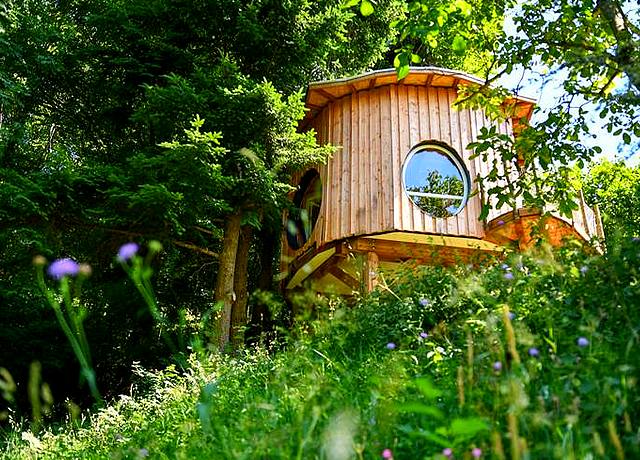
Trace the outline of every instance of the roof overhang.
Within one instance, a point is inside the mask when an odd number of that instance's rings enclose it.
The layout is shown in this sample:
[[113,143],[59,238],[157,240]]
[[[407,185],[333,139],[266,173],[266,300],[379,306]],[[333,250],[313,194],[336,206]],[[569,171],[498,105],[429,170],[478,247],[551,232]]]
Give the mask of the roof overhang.
[[[314,82],[309,85],[306,96],[306,106],[308,111],[301,125],[304,129],[329,103],[341,98],[358,92],[391,85],[420,86],[438,88],[457,88],[461,85],[483,85],[487,83],[482,79],[466,73],[435,67],[411,67],[408,75],[403,80],[398,80],[396,69],[388,69],[372,71],[358,76],[343,78],[335,80]],[[515,132],[517,132],[522,119],[530,119],[536,100],[520,96],[513,96],[504,102],[505,108],[509,109],[509,116],[512,120]]]

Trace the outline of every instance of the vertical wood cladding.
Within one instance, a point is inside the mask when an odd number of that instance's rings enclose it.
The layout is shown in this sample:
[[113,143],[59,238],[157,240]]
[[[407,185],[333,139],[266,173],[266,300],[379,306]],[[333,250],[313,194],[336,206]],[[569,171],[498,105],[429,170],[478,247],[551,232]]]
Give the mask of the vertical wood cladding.
[[[437,87],[435,75],[430,84],[415,84],[391,83],[365,88],[332,99],[322,107],[309,126],[315,129],[319,143],[337,146],[336,152],[326,164],[318,167],[323,186],[321,211],[310,240],[318,247],[330,242],[348,237],[395,231],[403,231],[478,238],[482,239],[485,235],[484,224],[478,220],[484,198],[477,192],[476,175],[487,176],[494,158],[490,156],[486,162],[481,158],[470,159],[472,152],[465,147],[475,140],[483,127],[490,127],[492,123],[482,112],[468,109],[459,110],[453,107],[457,94],[455,86]],[[457,152],[471,179],[470,197],[466,205],[457,215],[447,218],[436,218],[425,213],[412,202],[403,189],[403,165],[412,148],[424,141],[435,141],[447,144]],[[586,238],[598,234],[595,214],[585,205],[570,219],[564,219]],[[511,210],[506,206],[500,209],[492,209],[487,220],[490,221]],[[497,127],[500,133],[513,134],[510,120]],[[298,254],[285,245],[284,251],[290,258]],[[300,173],[294,179],[294,185],[302,177]]]
[[[457,151],[472,179],[480,168],[479,160],[470,160],[471,151],[465,149],[482,126],[488,126],[488,121],[481,114],[468,110],[459,111],[451,106],[456,96],[456,89],[403,85],[384,86],[347,95],[328,104],[313,123],[320,143],[329,143],[340,147],[326,165],[320,168],[323,182],[322,228],[317,228],[314,235],[318,245],[346,237],[396,230],[422,232],[481,238],[485,234],[478,218],[481,207],[479,195],[471,197],[465,207],[458,215],[448,218],[435,218],[425,213],[410,200],[403,188],[402,168],[407,155],[416,144],[431,140],[445,143]],[[472,192],[476,188],[472,180]],[[509,130],[507,125],[500,130]]]

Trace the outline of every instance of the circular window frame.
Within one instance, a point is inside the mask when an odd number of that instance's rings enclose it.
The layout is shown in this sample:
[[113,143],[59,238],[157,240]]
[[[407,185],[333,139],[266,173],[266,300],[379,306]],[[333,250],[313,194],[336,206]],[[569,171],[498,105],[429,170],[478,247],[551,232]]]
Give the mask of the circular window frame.
[[[431,140],[422,142],[411,148],[403,163],[402,170],[402,186],[404,194],[408,198],[412,205],[416,207],[423,213],[431,217],[438,219],[445,219],[457,216],[465,208],[468,203],[469,197],[471,190],[471,182],[468,170],[460,156],[453,148],[446,144],[438,141]],[[407,190],[406,177],[408,166],[414,156],[422,151],[433,151],[442,155],[450,161],[456,168],[462,177],[463,187],[463,193],[460,205],[455,212],[446,217],[439,217],[431,214],[415,202]]]
[[[312,189],[317,182],[319,182],[321,192],[317,215],[311,219],[311,224],[308,236],[304,231],[304,224],[299,216],[292,220],[291,211],[287,212],[285,233],[288,246],[295,251],[299,251],[305,248],[313,238],[313,233],[315,232],[319,218],[322,213],[322,209],[324,202],[322,194],[323,182],[320,174],[317,169],[313,168],[306,171],[302,176],[293,197],[292,202],[293,207],[300,210],[304,200],[307,195]],[[293,235],[290,230],[290,226],[292,222],[298,231],[302,231],[303,241],[297,240],[297,235]]]

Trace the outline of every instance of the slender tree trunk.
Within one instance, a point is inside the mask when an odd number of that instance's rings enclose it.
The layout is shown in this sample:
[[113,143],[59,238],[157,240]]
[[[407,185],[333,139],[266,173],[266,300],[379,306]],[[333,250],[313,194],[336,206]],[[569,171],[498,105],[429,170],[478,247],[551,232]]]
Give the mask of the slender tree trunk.
[[242,227],[238,247],[236,259],[234,283],[235,299],[232,306],[230,335],[232,344],[234,350],[241,348],[244,342],[244,329],[247,323],[248,283],[248,275],[249,253],[251,245],[252,235],[252,228],[248,225]]
[[222,307],[216,316],[217,322],[217,336],[219,348],[222,352],[229,342],[232,305],[235,298],[234,287],[234,280],[236,260],[241,226],[241,214],[238,212],[229,216],[225,228],[223,242],[223,246],[219,261],[219,266],[216,283],[215,296],[216,303],[221,303]]

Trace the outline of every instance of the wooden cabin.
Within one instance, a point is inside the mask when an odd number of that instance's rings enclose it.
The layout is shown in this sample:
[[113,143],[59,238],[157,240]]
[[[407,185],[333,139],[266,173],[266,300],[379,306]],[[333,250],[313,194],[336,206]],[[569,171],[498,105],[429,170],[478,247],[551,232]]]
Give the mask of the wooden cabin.
[[[357,77],[313,83],[309,86],[306,99],[308,111],[302,127],[315,129],[319,143],[340,146],[329,161],[293,177],[297,188],[291,197],[296,209],[285,216],[283,255],[284,287],[291,290],[310,283],[316,291],[346,294],[375,287],[380,271],[410,259],[420,263],[452,263],[459,260],[468,261],[483,255],[501,253],[508,247],[524,248],[531,242],[530,227],[540,219],[541,211],[533,209],[493,209],[485,221],[479,220],[483,199],[473,178],[487,173],[490,166],[479,158],[472,159],[467,146],[482,128],[493,124],[481,111],[453,108],[459,85],[484,83],[473,76],[439,68],[413,68],[407,77],[398,82],[394,69],[375,71]],[[599,216],[582,201],[570,220],[554,214],[543,223],[552,244],[559,244],[564,237],[573,236],[586,241],[603,236]],[[515,96],[511,102],[513,118],[497,127],[502,134],[517,135],[519,122],[531,116],[535,101]]]

